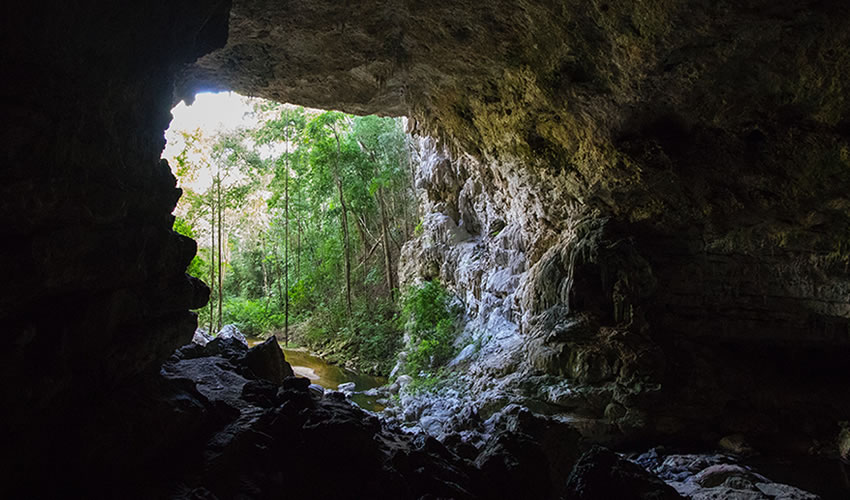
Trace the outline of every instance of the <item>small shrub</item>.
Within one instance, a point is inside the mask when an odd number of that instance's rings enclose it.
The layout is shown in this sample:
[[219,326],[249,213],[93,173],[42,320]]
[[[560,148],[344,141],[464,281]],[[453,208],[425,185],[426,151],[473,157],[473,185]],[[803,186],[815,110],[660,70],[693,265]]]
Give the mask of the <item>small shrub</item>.
[[419,395],[429,393],[435,393],[448,385],[452,382],[453,373],[442,367],[437,369],[435,373],[427,375],[423,377],[414,377],[412,381],[404,390],[405,393],[412,395]]

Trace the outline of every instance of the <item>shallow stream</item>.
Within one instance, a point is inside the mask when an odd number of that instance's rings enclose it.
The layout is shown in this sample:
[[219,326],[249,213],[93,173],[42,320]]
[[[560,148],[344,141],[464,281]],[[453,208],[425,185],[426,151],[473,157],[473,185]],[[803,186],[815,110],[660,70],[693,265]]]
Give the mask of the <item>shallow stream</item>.
[[[286,360],[291,365],[296,376],[303,377],[310,379],[311,383],[319,385],[327,389],[337,390],[340,384],[351,382],[355,384],[354,393],[350,399],[363,409],[377,412],[383,410],[384,406],[376,402],[381,396],[366,396],[360,392],[386,385],[388,378],[361,374],[330,363],[301,349],[286,349],[281,342],[281,347],[284,352]],[[254,346],[257,342],[249,340],[249,345]]]

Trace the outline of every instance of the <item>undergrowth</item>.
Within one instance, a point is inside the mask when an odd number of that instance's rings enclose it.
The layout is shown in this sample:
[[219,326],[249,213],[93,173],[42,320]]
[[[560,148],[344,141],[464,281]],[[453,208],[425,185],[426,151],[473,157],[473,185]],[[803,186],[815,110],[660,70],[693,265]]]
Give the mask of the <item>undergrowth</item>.
[[438,281],[434,280],[409,288],[402,301],[402,319],[409,334],[408,354],[405,363],[404,372],[416,378],[422,376],[426,378],[443,366],[457,353],[454,344],[458,331],[457,320],[460,312],[457,307],[452,306],[452,296]]

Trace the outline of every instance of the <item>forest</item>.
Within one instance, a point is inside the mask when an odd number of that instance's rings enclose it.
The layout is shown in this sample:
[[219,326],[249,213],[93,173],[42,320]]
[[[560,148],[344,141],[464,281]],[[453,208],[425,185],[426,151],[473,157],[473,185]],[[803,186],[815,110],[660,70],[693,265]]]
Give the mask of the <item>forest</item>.
[[200,129],[182,132],[182,148],[171,164],[184,193],[175,212],[175,230],[198,241],[198,252],[187,271],[205,282],[211,290],[210,304],[199,312],[199,327],[215,333],[225,324],[236,324],[245,335],[262,338],[275,334],[284,345],[302,346],[367,373],[387,374],[394,365],[403,340],[403,301],[398,288],[397,263],[403,243],[413,236],[419,217],[415,196],[411,138],[405,134],[403,120],[373,116],[356,117],[338,112],[309,110],[265,101],[255,101],[254,110],[258,117],[257,126],[208,135]]

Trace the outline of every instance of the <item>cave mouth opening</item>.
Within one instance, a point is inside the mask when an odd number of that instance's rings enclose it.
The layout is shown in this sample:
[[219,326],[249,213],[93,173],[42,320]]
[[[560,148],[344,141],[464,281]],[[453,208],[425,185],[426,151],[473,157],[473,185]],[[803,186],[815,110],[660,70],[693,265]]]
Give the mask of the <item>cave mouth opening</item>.
[[[331,391],[345,386],[359,393],[385,385],[402,349],[402,300],[398,284],[398,264],[403,244],[413,237],[419,216],[414,184],[413,138],[405,132],[407,119],[356,115],[300,107],[228,92],[196,94],[191,105],[181,102],[174,106],[163,155],[183,193],[173,212],[175,231],[196,241],[198,249],[186,272],[204,282],[210,290],[210,301],[197,311],[198,323],[194,341],[204,343],[222,332],[234,333],[251,346],[275,336],[297,374]],[[354,394],[354,401],[370,410],[380,411],[385,403],[373,395]],[[310,355],[308,351],[322,352],[327,360]]]

